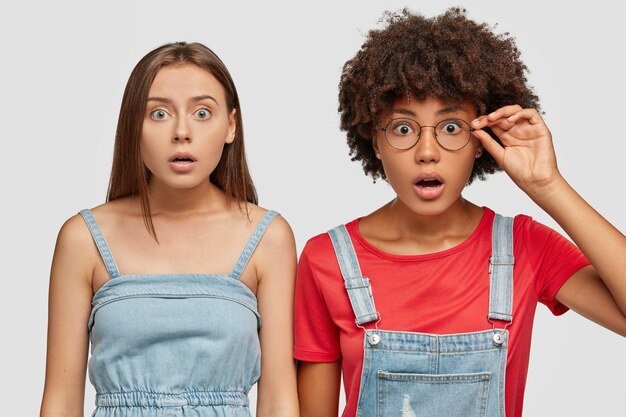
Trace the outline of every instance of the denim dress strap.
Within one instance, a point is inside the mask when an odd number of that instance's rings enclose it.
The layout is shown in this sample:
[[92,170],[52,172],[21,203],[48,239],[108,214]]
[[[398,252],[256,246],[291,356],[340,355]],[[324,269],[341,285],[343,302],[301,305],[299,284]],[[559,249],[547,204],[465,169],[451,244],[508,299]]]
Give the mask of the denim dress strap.
[[119,271],[108,245],[92,213],[89,209],[85,209],[79,212],[79,213],[83,218],[86,223],[103,260],[105,266],[109,274],[111,279],[119,277],[120,275]]
[[248,262],[264,233],[271,222],[279,213],[269,209],[258,224],[253,232],[235,264],[229,276],[239,279]]
[[514,264],[513,245],[513,223],[514,219],[510,217],[506,217],[496,214],[494,220],[492,234],[492,253],[489,270],[490,274],[490,301],[488,319],[493,320],[512,321],[513,290],[513,268]]
[[345,226],[341,225],[332,229],[328,232],[336,255],[344,282],[356,320],[357,325],[361,325],[378,319],[379,315],[375,307],[373,296],[369,279],[362,275],[356,254],[347,230]]

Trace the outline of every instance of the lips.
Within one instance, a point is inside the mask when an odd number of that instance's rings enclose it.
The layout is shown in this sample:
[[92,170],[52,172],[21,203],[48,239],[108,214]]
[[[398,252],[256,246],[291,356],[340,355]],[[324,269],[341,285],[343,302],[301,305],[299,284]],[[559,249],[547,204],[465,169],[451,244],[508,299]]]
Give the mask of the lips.
[[191,154],[187,152],[178,152],[172,156],[169,160],[169,162],[180,163],[190,163],[195,162],[197,161],[195,157]]
[[441,183],[439,180],[435,179],[425,179],[416,183],[417,186],[428,188],[431,187],[436,187],[441,185]]
[[437,198],[443,193],[444,185],[444,180],[439,174],[435,173],[422,173],[415,179],[413,188],[417,196],[425,200],[432,200]]
[[183,173],[188,172],[192,170],[197,160],[193,155],[187,152],[176,152],[169,160],[169,164],[172,170],[178,173]]

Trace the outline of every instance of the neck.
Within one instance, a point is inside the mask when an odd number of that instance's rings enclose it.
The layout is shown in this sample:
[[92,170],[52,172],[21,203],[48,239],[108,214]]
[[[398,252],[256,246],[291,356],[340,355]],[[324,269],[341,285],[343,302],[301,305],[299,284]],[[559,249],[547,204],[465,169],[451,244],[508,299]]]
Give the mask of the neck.
[[168,187],[161,183],[154,181],[148,186],[148,196],[150,203],[151,211],[153,216],[161,214],[181,214],[203,212],[212,212],[224,210],[228,204],[228,197],[215,185],[207,181],[193,188],[179,189]]
[[389,227],[396,230],[400,235],[413,236],[427,236],[431,238],[436,238],[443,235],[450,235],[463,234],[469,229],[474,230],[476,225],[475,220],[481,217],[482,209],[460,197],[457,201],[444,212],[432,215],[428,215],[416,213],[404,204],[398,199],[392,200],[385,208],[387,220]]

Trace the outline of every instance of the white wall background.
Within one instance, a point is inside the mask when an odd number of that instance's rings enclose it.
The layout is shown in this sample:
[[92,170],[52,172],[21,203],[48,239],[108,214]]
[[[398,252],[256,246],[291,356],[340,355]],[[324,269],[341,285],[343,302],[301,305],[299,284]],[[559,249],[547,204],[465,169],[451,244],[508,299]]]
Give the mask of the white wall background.
[[[411,1],[262,2],[161,1],[87,2],[57,0],[4,3],[0,17],[1,60],[0,71],[0,122],[2,137],[0,243],[2,268],[0,298],[0,400],[3,416],[37,415],[44,379],[48,273],[56,235],[63,221],[81,209],[104,202],[110,168],[117,114],[125,82],[138,58],[159,45],[176,40],[201,41],[214,50],[227,64],[239,89],[242,104],[249,160],[262,205],[279,210],[293,227],[300,251],[308,237],[375,209],[393,196],[385,183],[372,184],[358,165],[349,161],[344,137],[337,127],[337,85],[342,64],[357,51],[367,30],[375,25],[384,10],[408,6],[427,15],[438,14],[448,6],[462,3],[476,20],[499,24],[498,29],[515,34],[554,137],[560,169],[573,186],[620,230],[625,231],[626,97],[624,47],[626,36],[622,3],[600,0],[591,2]],[[625,416],[626,340],[572,313],[555,319],[541,306],[537,313],[524,415]],[[505,214],[526,213],[559,230],[558,226],[513,185],[503,173],[468,188],[466,198]],[[93,390],[88,386],[85,410],[87,415],[93,410]]]

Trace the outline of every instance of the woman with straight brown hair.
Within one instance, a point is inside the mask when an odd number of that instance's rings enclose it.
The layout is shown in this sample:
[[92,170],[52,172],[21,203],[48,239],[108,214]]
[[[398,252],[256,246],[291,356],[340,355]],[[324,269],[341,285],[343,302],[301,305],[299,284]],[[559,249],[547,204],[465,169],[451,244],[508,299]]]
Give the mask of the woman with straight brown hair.
[[250,416],[248,392],[258,379],[257,416],[296,416],[298,412],[292,345],[292,308],[296,259],[293,235],[287,222],[273,211],[258,207],[256,193],[245,159],[241,110],[236,88],[224,63],[203,44],[178,42],[157,48],[142,58],[133,71],[126,86],[118,121],[112,170],[106,203],[68,219],[59,233],[51,270],[46,378],[41,410],[41,416],[83,416],[84,382],[90,341],[89,377],[97,392],[95,416],[202,416],[239,417]]

